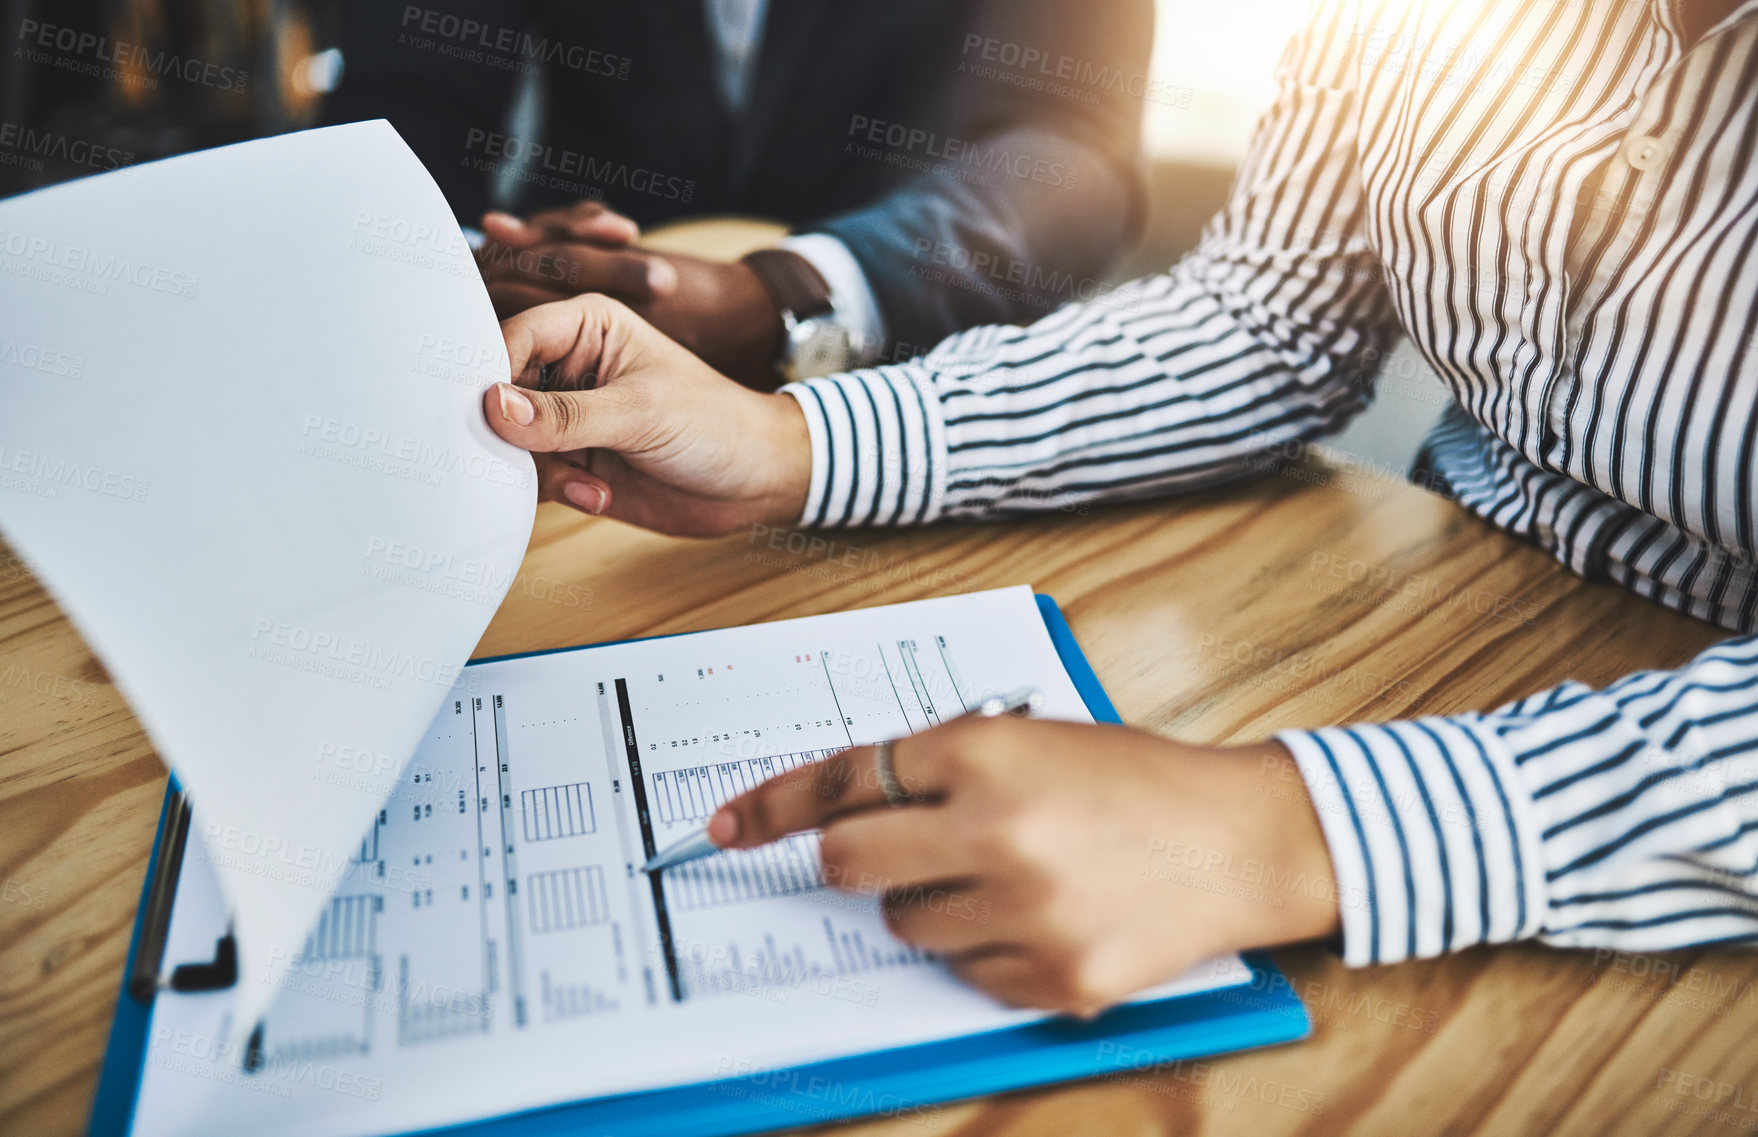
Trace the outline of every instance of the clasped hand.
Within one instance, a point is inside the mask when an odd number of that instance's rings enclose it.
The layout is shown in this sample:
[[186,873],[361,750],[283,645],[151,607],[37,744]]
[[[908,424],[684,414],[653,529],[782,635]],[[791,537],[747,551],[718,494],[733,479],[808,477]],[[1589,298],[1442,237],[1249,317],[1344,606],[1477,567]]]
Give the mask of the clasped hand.
[[519,219],[506,213],[488,213],[481,222],[487,242],[476,254],[496,314],[505,318],[535,306],[589,293],[607,294],[621,300],[658,329],[722,371],[761,389],[773,389],[777,380],[772,366],[781,342],[781,319],[772,297],[751,270],[740,262],[723,262],[638,248],[633,243],[640,234],[635,223],[593,200]]

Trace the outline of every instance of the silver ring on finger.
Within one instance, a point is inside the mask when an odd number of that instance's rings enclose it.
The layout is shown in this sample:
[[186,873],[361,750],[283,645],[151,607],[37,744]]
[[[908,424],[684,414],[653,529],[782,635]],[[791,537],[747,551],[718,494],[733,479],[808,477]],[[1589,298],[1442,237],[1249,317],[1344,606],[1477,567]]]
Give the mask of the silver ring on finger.
[[874,747],[874,767],[876,779],[888,805],[894,808],[909,804],[912,797],[902,788],[895,771],[892,755],[893,740],[879,741]]

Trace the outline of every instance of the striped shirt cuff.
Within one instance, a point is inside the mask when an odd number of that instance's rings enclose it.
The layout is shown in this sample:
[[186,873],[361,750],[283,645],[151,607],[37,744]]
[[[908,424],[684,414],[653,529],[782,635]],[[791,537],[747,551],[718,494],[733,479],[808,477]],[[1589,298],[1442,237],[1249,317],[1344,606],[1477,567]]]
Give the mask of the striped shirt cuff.
[[1326,838],[1341,899],[1344,963],[1355,966],[1433,956],[1483,942],[1503,942],[1535,936],[1547,911],[1541,842],[1533,804],[1511,754],[1494,729],[1474,716],[1281,733],[1277,737],[1295,756]]
[[849,372],[785,385],[780,389],[795,398],[805,414],[812,450],[811,486],[800,522],[802,526],[833,527],[920,524],[937,520],[945,498],[945,433],[936,396],[926,372],[918,366],[907,364]]

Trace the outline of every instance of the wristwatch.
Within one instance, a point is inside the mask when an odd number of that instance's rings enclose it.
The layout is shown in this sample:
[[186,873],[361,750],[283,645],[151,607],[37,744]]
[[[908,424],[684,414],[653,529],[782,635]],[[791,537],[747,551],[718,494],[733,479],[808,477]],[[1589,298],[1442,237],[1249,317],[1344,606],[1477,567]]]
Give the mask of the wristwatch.
[[748,253],[741,261],[752,270],[776,304],[784,329],[781,353],[774,366],[786,381],[798,381],[848,370],[857,359],[850,331],[836,320],[829,285],[809,260],[789,249],[769,248]]

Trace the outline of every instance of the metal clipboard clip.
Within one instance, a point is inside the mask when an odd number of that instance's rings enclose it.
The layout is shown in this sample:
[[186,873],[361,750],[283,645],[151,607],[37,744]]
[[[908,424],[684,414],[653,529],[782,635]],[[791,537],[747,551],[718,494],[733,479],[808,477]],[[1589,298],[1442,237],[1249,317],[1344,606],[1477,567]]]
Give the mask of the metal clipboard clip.
[[141,917],[140,933],[128,969],[128,992],[138,1002],[149,1005],[160,989],[186,993],[220,990],[234,986],[238,979],[237,946],[231,927],[217,940],[214,958],[210,962],[178,964],[167,977],[161,973],[172,910],[191,823],[191,808],[186,794],[173,788],[166,802],[164,827],[153,863],[149,867],[150,882]]

